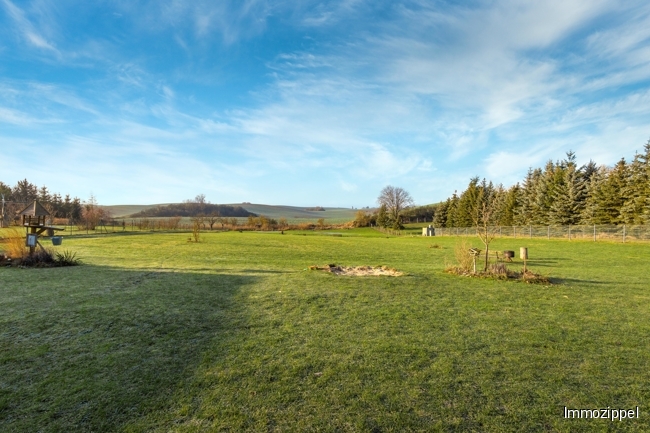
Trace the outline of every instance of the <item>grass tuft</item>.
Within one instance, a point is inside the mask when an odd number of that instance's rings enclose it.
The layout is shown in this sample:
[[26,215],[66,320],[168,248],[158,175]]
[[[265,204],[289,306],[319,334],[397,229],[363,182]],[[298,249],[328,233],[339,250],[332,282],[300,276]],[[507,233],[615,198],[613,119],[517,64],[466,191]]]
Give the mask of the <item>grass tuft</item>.
[[21,259],[27,254],[28,250],[25,244],[25,237],[22,232],[22,231],[16,228],[10,228],[3,231],[0,238],[0,241],[7,257],[11,259]]
[[65,266],[77,266],[83,264],[82,260],[76,257],[76,253],[66,250],[62,253],[56,252],[55,260],[56,266],[64,267]]

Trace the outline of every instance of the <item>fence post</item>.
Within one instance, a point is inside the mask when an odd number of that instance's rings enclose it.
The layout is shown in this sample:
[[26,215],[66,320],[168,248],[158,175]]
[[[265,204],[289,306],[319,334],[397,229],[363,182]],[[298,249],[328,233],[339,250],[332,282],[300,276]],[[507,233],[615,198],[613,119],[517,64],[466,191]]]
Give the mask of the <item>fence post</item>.
[[596,226],[594,223],[593,228],[593,237],[595,243],[596,241]]
[[550,226],[551,225],[547,226],[547,239],[550,240]]
[[516,226],[513,226],[513,236],[516,240]]
[[571,225],[569,225],[568,228],[568,239],[571,240]]
[[529,238],[533,239],[532,238],[532,225],[529,224]]
[[626,226],[624,223],[623,228],[623,243],[625,243],[626,239]]

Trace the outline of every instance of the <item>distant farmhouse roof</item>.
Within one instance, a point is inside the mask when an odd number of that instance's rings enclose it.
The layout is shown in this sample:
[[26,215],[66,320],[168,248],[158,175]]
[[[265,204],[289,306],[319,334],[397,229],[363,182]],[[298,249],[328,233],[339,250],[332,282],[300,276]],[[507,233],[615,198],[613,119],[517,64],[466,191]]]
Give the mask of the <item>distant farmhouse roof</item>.
[[50,216],[50,214],[38,201],[34,200],[34,202],[17,214],[20,216],[29,216],[33,217]]

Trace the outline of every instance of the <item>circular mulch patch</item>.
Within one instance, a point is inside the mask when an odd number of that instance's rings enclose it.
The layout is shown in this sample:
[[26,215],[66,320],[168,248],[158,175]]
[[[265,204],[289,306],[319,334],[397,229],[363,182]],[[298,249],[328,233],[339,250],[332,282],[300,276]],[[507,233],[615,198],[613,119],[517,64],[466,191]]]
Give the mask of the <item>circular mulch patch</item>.
[[338,275],[363,276],[377,276],[381,275],[388,276],[402,276],[403,273],[395,269],[384,266],[343,266],[332,264],[324,266],[310,266],[309,270],[320,270],[332,273]]

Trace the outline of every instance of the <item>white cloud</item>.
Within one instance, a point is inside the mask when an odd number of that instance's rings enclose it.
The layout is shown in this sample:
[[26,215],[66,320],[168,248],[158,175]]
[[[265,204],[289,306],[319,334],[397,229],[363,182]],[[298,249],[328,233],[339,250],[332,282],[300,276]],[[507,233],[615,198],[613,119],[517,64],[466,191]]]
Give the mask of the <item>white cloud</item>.
[[33,126],[37,124],[45,124],[58,123],[63,122],[59,119],[49,118],[50,119],[42,118],[38,118],[34,117],[29,114],[20,111],[2,107],[0,107],[0,123],[5,123],[22,126]]
[[26,17],[24,11],[15,5],[9,0],[0,0],[8,14],[12,19],[18,33],[29,43],[34,46],[41,49],[52,52],[58,55],[60,54],[56,47],[37,31],[35,27]]

